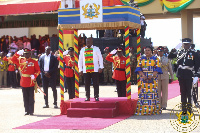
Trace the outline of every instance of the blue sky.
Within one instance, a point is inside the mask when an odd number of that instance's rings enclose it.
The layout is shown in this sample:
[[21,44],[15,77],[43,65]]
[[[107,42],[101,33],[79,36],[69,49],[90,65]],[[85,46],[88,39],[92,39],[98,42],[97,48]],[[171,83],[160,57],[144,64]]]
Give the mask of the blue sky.
[[[177,19],[158,19],[146,20],[147,24],[146,37],[149,38],[151,37],[154,46],[167,46],[170,50],[180,43],[181,43],[182,36],[181,29],[181,19],[179,18],[175,18]],[[200,50],[200,18],[194,18],[193,23],[193,42],[196,46],[197,47],[195,48]],[[79,33],[84,33],[87,35],[85,36],[90,36],[92,33],[94,38],[95,36],[96,38],[96,32],[95,30],[91,30],[86,31],[84,30],[79,31]]]

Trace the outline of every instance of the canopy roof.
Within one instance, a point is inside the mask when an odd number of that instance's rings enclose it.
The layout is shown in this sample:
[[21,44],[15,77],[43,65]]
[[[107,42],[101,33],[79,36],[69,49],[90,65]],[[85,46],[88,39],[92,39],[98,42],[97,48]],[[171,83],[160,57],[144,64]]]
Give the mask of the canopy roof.
[[73,29],[84,30],[95,29],[99,30],[104,29],[123,29],[126,27],[124,26],[129,26],[130,29],[139,29],[141,28],[140,23],[140,12],[138,8],[136,8],[129,6],[112,6],[110,7],[103,7],[103,22],[99,23],[80,23],[80,8],[63,9],[59,9],[58,12],[58,28],[65,30],[75,30]]
[[32,13],[45,12],[58,10],[58,9],[60,5],[60,0],[0,0],[0,16],[9,15],[23,14]]

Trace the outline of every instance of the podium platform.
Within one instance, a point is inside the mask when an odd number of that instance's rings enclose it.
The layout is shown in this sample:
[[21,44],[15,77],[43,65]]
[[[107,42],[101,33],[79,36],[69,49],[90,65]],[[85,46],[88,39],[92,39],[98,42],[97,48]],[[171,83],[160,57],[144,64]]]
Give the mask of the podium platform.
[[94,97],[89,100],[91,101],[85,101],[85,98],[76,98],[66,101],[62,102],[60,106],[61,114],[63,115],[67,115],[67,117],[83,117],[102,118],[111,118],[122,115],[134,115],[137,103],[137,98],[135,99],[129,99],[128,101],[127,97],[118,97],[114,98],[99,98],[100,101],[95,101]]

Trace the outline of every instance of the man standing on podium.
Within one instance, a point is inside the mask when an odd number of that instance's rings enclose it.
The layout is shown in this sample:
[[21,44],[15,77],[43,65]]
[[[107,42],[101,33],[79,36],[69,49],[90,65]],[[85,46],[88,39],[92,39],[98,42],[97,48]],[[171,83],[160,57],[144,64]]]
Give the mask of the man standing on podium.
[[[191,41],[193,41],[189,38],[183,38],[182,41],[184,49],[180,50],[177,56],[177,64],[178,66],[177,75],[179,82],[181,93],[182,111],[184,115],[188,113],[186,112],[192,113],[192,96],[191,98],[192,92],[192,87],[197,81],[198,83],[198,74],[197,74],[199,67],[200,63],[199,62],[199,58],[196,52],[195,52],[190,49]],[[194,73],[192,72],[193,68],[195,72]]]
[[95,101],[99,101],[99,73],[102,73],[104,67],[103,66],[103,58],[101,52],[99,48],[95,46],[93,46],[93,38],[91,37],[92,38],[87,38],[86,42],[86,46],[82,48],[80,52],[78,65],[80,74],[81,76],[84,75],[85,82],[86,100],[84,101],[90,101],[90,92],[91,78],[93,82],[94,91],[94,95]]

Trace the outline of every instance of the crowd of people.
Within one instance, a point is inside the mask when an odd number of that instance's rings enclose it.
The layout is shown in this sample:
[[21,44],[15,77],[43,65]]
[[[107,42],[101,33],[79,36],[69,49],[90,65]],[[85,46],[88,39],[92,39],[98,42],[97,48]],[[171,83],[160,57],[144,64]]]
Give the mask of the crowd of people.
[[[33,36],[32,34],[30,38],[27,38],[27,36],[20,37],[12,36],[14,37],[6,35],[5,35],[0,38],[0,52],[4,51],[2,52],[6,53],[10,53],[14,52],[14,53],[19,50],[27,48],[28,49],[32,49],[36,50],[37,54],[40,54],[45,52],[45,48],[46,46],[50,46],[50,37],[49,35],[41,36],[40,34],[37,40],[35,33]],[[53,34],[52,37],[56,37],[57,35],[58,34]]]
[[[61,60],[58,51],[53,54],[47,38],[41,45],[40,40],[37,40],[34,34],[29,42],[27,37],[23,36],[23,40],[19,39],[12,39],[7,36],[3,36],[1,40],[1,48],[0,59],[1,63],[0,78],[0,83],[1,87],[7,87],[9,84],[13,89],[21,85],[23,94],[25,111],[25,115],[33,115],[34,111],[34,90],[37,91],[38,85],[43,87],[42,91],[44,95],[44,100],[45,104],[42,108],[49,108],[48,97],[48,87],[52,87],[54,102],[54,108],[58,108],[57,103],[57,98],[56,81],[59,77],[59,60],[63,61],[65,65],[64,69],[65,81],[65,92],[69,92],[69,99],[75,98],[75,87],[74,64],[75,61],[74,56],[74,48],[70,47],[63,52],[64,58]],[[197,77],[197,74],[199,66],[199,56],[194,49],[194,44],[190,46],[191,40],[186,38],[183,42],[184,46],[182,50],[172,49],[170,53],[167,47],[159,46],[156,50],[151,46],[147,46],[142,49],[142,57],[137,61],[136,53],[134,53],[133,47],[130,47],[130,51],[131,83],[133,84],[137,84],[137,73],[141,78],[141,90],[138,92],[137,115],[143,115],[160,114],[162,110],[166,110],[167,106],[168,92],[168,84],[174,81],[174,73],[176,73],[181,87],[181,101],[183,104],[183,112],[187,114],[187,108],[191,108],[187,103],[193,104],[186,99],[191,97],[189,90],[193,87],[189,85],[194,83],[192,77]],[[103,55],[99,48],[93,45],[93,38],[91,37],[86,39],[86,42],[83,41],[83,47],[80,48],[78,65],[80,78],[85,85],[86,97],[85,101],[90,101],[90,85],[93,84],[95,101],[99,101],[99,86],[103,72],[104,77],[102,81],[104,85],[111,84],[116,84],[116,90],[119,97],[126,97],[126,58],[123,54],[123,47],[118,47],[110,52],[110,47],[106,47]],[[194,67],[194,71],[190,69]],[[8,76],[10,80],[6,80]],[[9,41],[11,41],[9,46]]]

